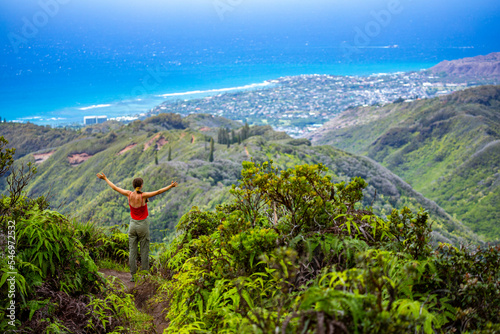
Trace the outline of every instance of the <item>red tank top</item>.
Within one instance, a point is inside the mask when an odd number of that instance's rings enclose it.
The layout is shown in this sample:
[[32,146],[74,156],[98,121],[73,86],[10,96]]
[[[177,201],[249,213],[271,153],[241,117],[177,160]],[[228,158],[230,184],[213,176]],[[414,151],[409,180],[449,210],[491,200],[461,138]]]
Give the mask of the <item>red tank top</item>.
[[[148,217],[148,213],[147,202],[145,205],[138,208],[135,208],[130,205],[130,197],[132,193],[131,191],[128,198],[131,216],[132,219],[137,220],[143,220],[147,218]],[[142,192],[141,194],[141,204],[143,200],[142,197]]]

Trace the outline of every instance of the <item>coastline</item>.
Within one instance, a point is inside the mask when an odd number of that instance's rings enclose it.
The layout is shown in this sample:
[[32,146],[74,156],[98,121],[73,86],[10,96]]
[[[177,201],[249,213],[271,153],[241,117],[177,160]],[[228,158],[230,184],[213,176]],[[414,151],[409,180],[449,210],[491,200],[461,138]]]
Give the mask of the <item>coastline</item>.
[[268,82],[267,80],[262,83],[255,83],[242,86],[228,88],[216,89],[200,90],[192,91],[177,93],[172,93],[157,95],[158,97],[169,98],[167,97],[185,96],[201,94],[212,93],[218,93],[222,92],[235,91],[251,89],[255,89],[265,87],[271,85],[273,80],[269,80]]
[[[85,105],[74,106],[18,117],[9,121],[20,122],[29,122],[40,125],[61,126],[76,124],[83,124],[83,116],[106,116],[110,119],[123,118],[134,116],[139,117],[145,115],[153,108],[169,100],[192,100],[230,92],[263,89],[272,87],[273,83],[282,78],[297,77],[317,74],[322,75],[367,77],[373,75],[385,75],[395,73],[419,71],[429,68],[433,63],[412,63],[408,64],[373,64],[361,66],[350,66],[354,69],[347,74],[345,70],[340,74],[334,74],[329,71],[319,71],[322,66],[313,66],[304,68],[304,73],[280,76],[276,76],[271,79],[258,80],[259,74],[255,75],[256,79],[254,82],[243,84],[245,78],[232,78],[227,81],[236,81],[234,86],[219,83],[219,89],[216,82],[212,87],[203,89],[172,91],[164,93],[160,92],[137,96],[124,96],[120,99],[99,101]],[[372,69],[379,69],[379,71],[372,71]],[[261,72],[260,76],[267,76]]]
[[[43,118],[43,116],[29,116],[11,120],[14,122],[30,122],[39,125],[64,126],[74,124],[79,121],[82,122],[84,116],[108,116],[108,120],[115,119],[119,120],[136,118],[144,115],[153,108],[169,100],[183,99],[184,100],[193,100],[225,93],[230,92],[240,92],[250,90],[254,90],[272,87],[275,80],[271,80],[258,83],[254,83],[242,86],[189,91],[174,93],[158,94],[154,94],[137,98],[132,98],[106,103],[90,105],[83,107],[71,107],[58,110],[51,112],[48,118]],[[69,114],[73,115],[73,120],[69,117],[60,117]]]

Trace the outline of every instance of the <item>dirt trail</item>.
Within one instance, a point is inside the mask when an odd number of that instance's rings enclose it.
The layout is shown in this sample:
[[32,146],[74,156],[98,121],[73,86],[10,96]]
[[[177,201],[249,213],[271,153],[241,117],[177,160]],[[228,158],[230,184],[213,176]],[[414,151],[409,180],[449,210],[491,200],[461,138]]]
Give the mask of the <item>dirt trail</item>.
[[125,285],[127,289],[126,290],[127,293],[131,293],[131,290],[134,288],[135,284],[134,282],[130,282],[131,274],[128,272],[122,272],[114,270],[108,269],[99,269],[99,272],[102,273],[107,276],[113,276],[118,278]]
[[156,294],[157,286],[150,281],[142,282],[138,284],[134,282],[130,282],[130,278],[131,276],[129,272],[123,272],[110,269],[99,269],[99,272],[107,276],[113,276],[119,279],[126,287],[125,292],[133,295],[134,297],[136,308],[140,311],[148,314],[153,317],[155,326],[156,333],[160,334],[163,333],[164,329],[168,327],[168,323],[165,319],[165,315],[164,310],[169,306],[165,303],[157,303],[147,302]]

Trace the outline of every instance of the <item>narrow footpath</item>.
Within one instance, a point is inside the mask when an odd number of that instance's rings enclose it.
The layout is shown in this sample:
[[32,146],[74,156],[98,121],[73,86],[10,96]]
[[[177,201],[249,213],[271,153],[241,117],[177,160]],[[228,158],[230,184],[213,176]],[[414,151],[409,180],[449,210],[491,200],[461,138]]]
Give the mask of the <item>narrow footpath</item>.
[[141,312],[146,313],[152,316],[154,320],[155,330],[157,334],[162,334],[164,330],[168,327],[168,323],[165,319],[165,313],[164,311],[167,306],[166,303],[147,303],[154,295],[157,289],[155,285],[150,282],[145,282],[138,284],[134,282],[130,282],[130,272],[123,272],[110,269],[99,269],[99,272],[107,276],[113,276],[119,279],[124,285],[126,287],[125,292],[134,296],[135,304],[136,308]]

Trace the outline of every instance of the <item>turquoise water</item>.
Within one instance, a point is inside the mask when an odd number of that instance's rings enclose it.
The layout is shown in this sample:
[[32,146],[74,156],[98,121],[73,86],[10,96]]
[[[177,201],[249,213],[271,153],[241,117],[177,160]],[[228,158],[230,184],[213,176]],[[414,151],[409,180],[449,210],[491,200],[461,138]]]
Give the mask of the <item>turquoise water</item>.
[[213,90],[246,86],[281,77],[305,74],[359,75],[426,69],[442,61],[500,51],[500,2],[490,0],[477,0],[474,6],[453,2],[453,8],[430,0],[414,1],[402,0],[402,10],[368,40],[350,56],[342,46],[345,42],[355,45],[357,28],[365,28],[375,21],[371,11],[382,12],[387,5],[386,0],[358,1],[342,4],[332,1],[291,2],[287,1],[270,2],[244,1],[227,12],[223,21],[213,7],[213,1],[197,0],[198,6],[193,8],[193,2],[150,1],[125,3],[110,0],[105,2],[61,1],[57,12],[21,43],[12,42],[13,33],[21,37],[25,22],[41,12],[38,2],[3,2],[0,7],[0,117],[13,121],[29,121],[41,124],[81,123],[84,116],[93,115],[122,116],[143,113],[169,98],[192,98],[206,95],[214,92],[163,97],[157,95]]
[[[220,94],[222,89],[229,89],[243,87],[247,89],[264,88],[261,84],[266,80],[270,80],[285,76],[306,74],[361,75],[368,75],[374,73],[418,70],[430,67],[436,63],[406,63],[350,65],[340,64],[331,65],[315,64],[286,65],[272,64],[253,64],[205,66],[192,67],[179,65],[172,69],[161,65],[151,65],[152,70],[144,70],[140,68],[127,70],[127,75],[113,76],[102,75],[96,81],[95,73],[65,74],[56,74],[51,76],[52,82],[31,76],[28,81],[18,80],[16,85],[11,85],[2,89],[1,116],[13,121],[28,121],[39,124],[60,124],[81,123],[84,116],[95,115],[104,115],[111,117],[140,114],[169,99],[190,99],[215,94]],[[182,95],[166,96],[158,96],[172,93],[187,93]],[[202,93],[188,93],[194,91],[202,91]]]

